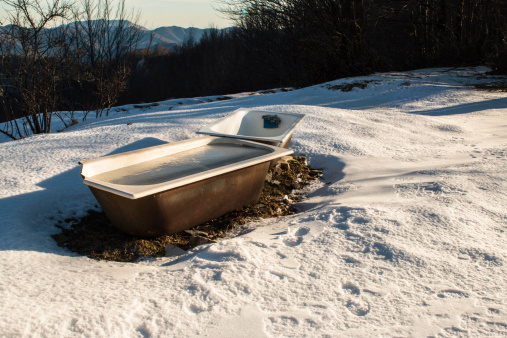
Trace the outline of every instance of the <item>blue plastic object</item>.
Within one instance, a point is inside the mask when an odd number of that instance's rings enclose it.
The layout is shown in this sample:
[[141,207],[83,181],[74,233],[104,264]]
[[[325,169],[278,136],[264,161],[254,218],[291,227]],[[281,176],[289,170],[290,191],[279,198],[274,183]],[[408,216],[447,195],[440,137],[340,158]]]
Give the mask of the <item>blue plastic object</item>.
[[281,121],[281,119],[276,115],[264,115],[262,117],[264,121],[264,128],[278,128]]

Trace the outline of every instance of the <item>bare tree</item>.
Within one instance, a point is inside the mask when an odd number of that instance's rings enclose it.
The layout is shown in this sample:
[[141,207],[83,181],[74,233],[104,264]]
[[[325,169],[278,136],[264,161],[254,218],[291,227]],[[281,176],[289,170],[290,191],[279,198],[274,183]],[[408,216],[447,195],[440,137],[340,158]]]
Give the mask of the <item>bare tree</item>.
[[126,89],[128,82],[128,76],[130,75],[130,71],[129,67],[123,65],[116,68],[111,67],[98,69],[95,71],[96,91],[94,92],[99,107],[96,112],[96,117],[102,117],[105,110],[106,116],[109,116],[110,110],[115,103],[116,105],[119,95]]
[[79,40],[78,47],[82,51],[83,61],[93,66],[99,63],[103,63],[112,64],[117,62],[128,53],[137,48],[142,36],[142,32],[139,25],[140,17],[140,13],[128,12],[126,8],[125,0],[121,0],[115,5],[112,0],[81,0],[80,6],[75,8],[74,15],[74,29],[78,34]]
[[142,32],[139,25],[140,13],[127,12],[125,0],[118,1],[116,6],[112,0],[82,0],[79,9],[74,10],[74,29],[77,33],[77,40],[76,51],[80,51],[80,59],[82,63],[88,65],[87,73],[94,84],[95,89],[93,93],[95,100],[94,104],[96,111],[96,116],[100,118],[105,110],[107,116],[112,105],[116,103],[120,94],[126,89],[128,82],[128,77],[131,72],[132,65],[129,58],[132,52],[136,50],[142,37]]
[[250,40],[249,45],[256,48],[255,53],[260,56],[258,69],[267,71],[266,76],[272,76],[281,75],[281,79],[289,80],[292,84],[303,85],[325,80],[329,78],[363,72],[363,28],[364,22],[363,0],[340,1],[336,0],[218,0],[222,5],[219,10],[233,20],[243,31],[246,38]]
[[[0,108],[8,122],[4,124],[1,132],[14,139],[33,134],[50,132],[52,119],[54,114],[66,124],[67,114],[54,113],[63,107],[74,108],[72,97],[66,97],[65,92],[76,93],[76,88],[87,88],[84,97],[90,97],[90,101],[82,109],[93,107],[99,117],[105,111],[107,116],[112,105],[116,103],[120,94],[127,86],[131,65],[131,52],[136,49],[141,37],[141,31],[138,25],[139,15],[127,12],[124,0],[114,4],[112,0],[82,0],[80,6],[67,0],[0,0],[10,9],[9,16],[10,25],[2,28],[0,32]],[[69,123],[73,123],[74,116],[70,116]]]
[[[56,59],[57,50],[61,49],[64,43],[57,34],[53,34],[47,28],[66,19],[70,13],[71,3],[66,0],[55,0],[51,3],[38,0],[4,0],[3,2],[10,8],[9,17],[10,25],[1,32],[2,48],[2,84],[3,90],[2,105],[12,119],[22,116],[23,130],[16,123],[10,123],[11,129],[1,131],[13,138],[19,138],[31,133],[50,133],[52,114],[56,105],[58,95],[57,86],[62,69],[62,63]],[[19,113],[12,109],[18,109]]]

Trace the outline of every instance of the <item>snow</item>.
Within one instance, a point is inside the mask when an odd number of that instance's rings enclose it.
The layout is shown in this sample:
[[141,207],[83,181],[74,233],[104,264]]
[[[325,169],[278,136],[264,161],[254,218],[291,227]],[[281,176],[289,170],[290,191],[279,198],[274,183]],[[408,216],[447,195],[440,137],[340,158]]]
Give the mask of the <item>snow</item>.
[[[303,89],[264,95],[239,94],[226,101],[216,101],[216,97],[165,101],[148,107],[121,106],[108,117],[92,118],[57,133],[32,136],[17,142],[2,138],[0,148],[0,336],[106,336],[123,337],[166,336],[249,337],[294,336],[507,336],[507,195],[507,93],[476,90],[471,84],[498,80],[483,67],[454,69],[427,69],[344,79]],[[97,203],[82,182],[78,161],[113,153],[196,137],[195,131],[240,107],[308,114],[294,134],[291,146],[297,154],[306,154],[312,167],[324,169],[324,178],[307,189],[307,198],[298,204],[299,214],[250,223],[219,243],[202,245],[186,252],[170,247],[166,257],[144,260],[134,264],[96,261],[59,248],[52,238],[57,220],[85,215]],[[367,80],[367,88],[343,92],[330,87]],[[63,127],[55,121],[55,131]]]

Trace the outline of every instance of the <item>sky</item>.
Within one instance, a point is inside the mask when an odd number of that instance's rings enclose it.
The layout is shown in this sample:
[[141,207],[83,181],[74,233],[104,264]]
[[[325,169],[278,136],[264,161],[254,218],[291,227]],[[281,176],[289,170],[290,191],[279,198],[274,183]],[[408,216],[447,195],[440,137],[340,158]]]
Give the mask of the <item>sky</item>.
[[157,0],[127,0],[127,5],[131,8],[140,11],[142,16],[141,20],[141,24],[147,28],[155,28],[165,26],[173,26],[192,27],[203,28],[212,27],[222,28],[232,26],[232,23],[215,10],[213,7],[218,7],[218,2],[211,0],[191,0],[179,1]]
[[[222,14],[218,13],[214,8],[218,7],[218,2],[215,0],[190,0],[180,1],[158,0],[126,0],[126,4],[129,9],[133,9],[140,12],[141,16],[140,24],[145,27],[151,29],[166,26],[180,26],[185,28],[189,27],[206,28],[210,27],[225,28],[233,25],[232,22],[224,18]],[[6,6],[0,3],[0,18],[2,24],[6,24]]]

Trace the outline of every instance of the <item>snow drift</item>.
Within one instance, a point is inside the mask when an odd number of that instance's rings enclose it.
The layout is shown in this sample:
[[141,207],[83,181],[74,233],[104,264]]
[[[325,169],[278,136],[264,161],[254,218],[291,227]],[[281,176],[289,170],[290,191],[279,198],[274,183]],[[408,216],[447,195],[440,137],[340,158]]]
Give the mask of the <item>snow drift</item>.
[[[496,80],[482,68],[432,69],[345,79],[290,92],[262,95],[238,95],[227,101],[180,105],[168,101],[144,110],[126,106],[114,116],[80,123],[60,133],[33,136],[19,141],[4,141],[0,148],[0,233],[0,334],[4,336],[221,336],[501,336],[507,334],[507,256],[506,241],[507,219],[507,95],[503,92],[478,91],[471,84]],[[97,203],[80,178],[79,160],[195,137],[195,131],[240,107],[307,114],[305,120],[294,133],[291,148],[309,158],[311,166],[324,169],[324,178],[309,189],[307,199],[297,205],[300,214],[250,223],[234,237],[173,256],[143,261],[135,264],[94,261],[59,248],[50,236],[59,230],[53,225],[59,220],[83,215]],[[367,80],[367,87],[342,93],[339,86]]]

